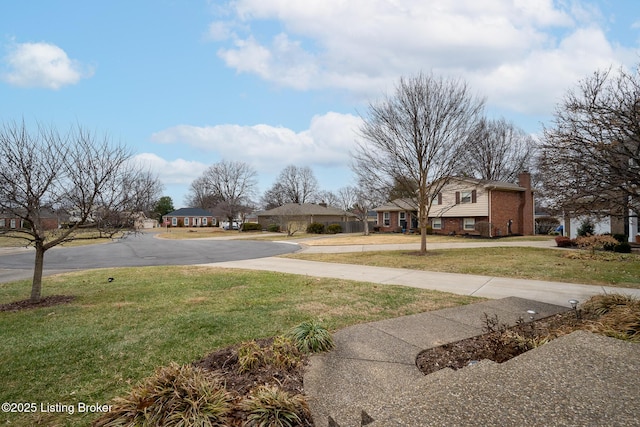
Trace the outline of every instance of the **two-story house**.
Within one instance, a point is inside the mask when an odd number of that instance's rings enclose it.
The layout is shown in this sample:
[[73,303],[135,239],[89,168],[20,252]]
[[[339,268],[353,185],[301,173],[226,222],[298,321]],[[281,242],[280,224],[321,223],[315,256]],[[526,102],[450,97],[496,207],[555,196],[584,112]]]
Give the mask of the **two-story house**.
[[[530,174],[521,173],[518,184],[499,181],[491,181],[462,177],[451,177],[438,194],[434,196],[428,218],[429,224],[435,234],[458,234],[481,235],[489,237],[504,236],[513,234],[528,235],[534,234],[534,202]],[[397,200],[375,209],[378,214],[378,225],[381,231],[389,231],[412,230],[418,228],[418,209],[416,203],[410,200]]]

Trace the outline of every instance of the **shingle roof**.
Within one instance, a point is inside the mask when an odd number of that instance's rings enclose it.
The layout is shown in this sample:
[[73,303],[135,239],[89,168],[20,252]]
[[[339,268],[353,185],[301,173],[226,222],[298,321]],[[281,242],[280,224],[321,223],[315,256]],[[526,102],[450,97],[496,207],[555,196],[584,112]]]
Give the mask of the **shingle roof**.
[[354,216],[354,214],[332,207],[309,203],[301,204],[289,203],[276,208],[261,212],[257,215],[262,216],[280,216],[284,215],[291,216],[297,215],[332,216]]
[[208,216],[213,216],[212,213],[204,209],[198,208],[180,208],[163,216],[176,216],[174,217],[183,216],[197,216],[201,217]]

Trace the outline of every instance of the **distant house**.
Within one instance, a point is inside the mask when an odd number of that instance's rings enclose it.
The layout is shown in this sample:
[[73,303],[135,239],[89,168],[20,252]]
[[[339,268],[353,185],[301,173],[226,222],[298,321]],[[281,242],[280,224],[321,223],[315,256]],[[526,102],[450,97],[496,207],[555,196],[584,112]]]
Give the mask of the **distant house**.
[[640,243],[640,223],[638,220],[638,216],[633,210],[629,210],[627,216],[617,215],[612,215],[607,211],[595,211],[589,214],[576,214],[569,212],[565,213],[563,225],[564,229],[564,234],[572,239],[578,237],[578,231],[584,223],[589,223],[592,225],[594,234],[619,234],[628,236],[628,242],[636,242]]
[[[530,176],[527,172],[519,176],[518,184],[499,181],[491,181],[452,176],[439,194],[435,195],[428,219],[433,232],[437,234],[459,234],[482,235],[493,237],[513,234],[530,235],[534,234],[534,202]],[[406,199],[394,201],[374,209],[378,214],[378,226],[381,231],[403,231],[418,229],[418,207],[414,201]]]
[[304,230],[310,223],[321,223],[327,225],[334,223],[343,223],[356,221],[356,216],[352,213],[336,208],[327,205],[323,203],[317,204],[307,203],[301,204],[289,203],[279,207],[257,213],[257,220],[265,229],[273,224],[279,225],[282,230]]
[[[14,213],[8,212],[0,212],[0,230],[4,231],[16,229],[22,229],[28,227],[28,224]],[[40,215],[41,225],[44,230],[50,230],[59,228],[60,224],[59,216],[55,213],[50,211],[41,211]]]
[[198,208],[182,208],[169,213],[163,216],[163,225],[174,227],[182,226],[187,227],[202,227],[216,225],[215,220],[211,212]]

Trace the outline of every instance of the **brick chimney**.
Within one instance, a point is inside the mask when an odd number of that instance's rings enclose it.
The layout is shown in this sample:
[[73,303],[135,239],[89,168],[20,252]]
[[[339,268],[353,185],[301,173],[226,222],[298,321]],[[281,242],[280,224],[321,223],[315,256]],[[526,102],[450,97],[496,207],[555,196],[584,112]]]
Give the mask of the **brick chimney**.
[[526,189],[522,194],[522,198],[519,209],[519,212],[521,228],[520,232],[524,235],[533,235],[535,232],[535,217],[533,192],[531,186],[531,176],[529,172],[524,171],[518,175],[518,185]]

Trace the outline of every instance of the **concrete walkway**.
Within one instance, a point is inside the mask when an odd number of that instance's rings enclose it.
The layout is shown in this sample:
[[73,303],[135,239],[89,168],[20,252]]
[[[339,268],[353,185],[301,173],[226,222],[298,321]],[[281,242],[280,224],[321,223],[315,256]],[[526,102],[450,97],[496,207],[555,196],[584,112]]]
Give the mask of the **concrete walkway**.
[[237,261],[206,264],[208,266],[261,270],[321,277],[361,281],[391,285],[401,285],[495,299],[513,296],[537,301],[566,306],[569,299],[583,301],[596,294],[617,292],[640,297],[640,289],[617,288],[613,287],[576,284],[557,282],[447,273],[347,264],[328,263],[275,257],[270,257],[244,261]]
[[[407,286],[485,297],[491,300],[474,304],[348,327],[335,333],[336,348],[330,352],[313,356],[305,374],[305,390],[316,426],[341,427],[367,426],[380,427],[409,426],[605,426],[640,426],[637,410],[640,404],[640,345],[584,332],[575,332],[502,364],[485,361],[458,371],[446,369],[427,376],[422,375],[415,365],[415,357],[422,350],[481,334],[483,330],[484,313],[497,315],[501,323],[514,324],[519,317],[527,318],[527,310],[535,310],[540,318],[569,309],[568,299],[584,301],[594,294],[614,292],[640,296],[640,289],[632,289],[529,280],[328,263],[279,258],[264,258],[247,261],[207,264],[216,267],[252,269]],[[307,247],[307,252],[341,252],[396,249],[413,250],[412,246],[386,245],[382,248],[368,247]]]
[[421,350],[481,334],[483,325],[484,313],[497,315],[501,322],[512,324],[521,316],[527,316],[526,310],[533,309],[542,317],[561,312],[567,308],[516,298],[508,298],[348,327],[335,333],[336,348],[330,352],[312,356],[304,378],[305,391],[316,426],[345,427],[370,425],[379,427],[402,426],[631,426],[640,424],[636,411],[640,404],[640,376],[635,375],[640,367],[640,345],[579,331],[561,338],[502,364],[485,361],[457,371],[447,369],[425,376],[416,368],[415,359]]

